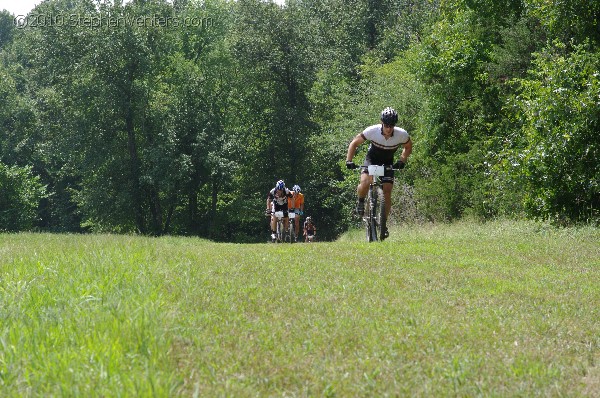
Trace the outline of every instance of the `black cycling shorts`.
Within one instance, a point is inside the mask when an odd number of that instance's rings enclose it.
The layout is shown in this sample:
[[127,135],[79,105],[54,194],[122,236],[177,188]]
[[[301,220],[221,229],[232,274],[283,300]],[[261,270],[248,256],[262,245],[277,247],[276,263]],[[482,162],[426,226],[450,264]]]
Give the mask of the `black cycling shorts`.
[[286,203],[283,205],[278,205],[277,203],[273,203],[274,205],[274,210],[275,212],[279,211],[283,211],[283,216],[284,218],[288,218],[288,204]]

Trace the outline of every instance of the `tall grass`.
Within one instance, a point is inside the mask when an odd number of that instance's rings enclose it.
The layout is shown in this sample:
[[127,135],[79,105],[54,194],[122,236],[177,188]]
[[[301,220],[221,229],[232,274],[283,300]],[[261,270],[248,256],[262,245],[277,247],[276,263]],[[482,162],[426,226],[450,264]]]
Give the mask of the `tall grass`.
[[288,245],[253,245],[219,244],[191,238],[151,238],[130,236],[21,234],[0,236],[0,396],[440,396],[596,396],[600,382],[600,231],[594,228],[557,229],[537,223],[498,222],[482,225],[470,223],[396,228],[386,243],[366,244],[360,231],[350,232],[337,242]]

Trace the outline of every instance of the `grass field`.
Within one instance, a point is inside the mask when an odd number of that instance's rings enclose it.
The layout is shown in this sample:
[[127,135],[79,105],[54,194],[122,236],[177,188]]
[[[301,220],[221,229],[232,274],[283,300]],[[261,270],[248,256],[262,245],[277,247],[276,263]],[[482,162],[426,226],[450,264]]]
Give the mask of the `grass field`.
[[485,224],[464,223],[395,229],[387,242],[366,244],[360,231],[352,231],[336,242],[288,245],[258,244],[251,245],[219,244],[192,238],[152,238],[131,236],[23,234],[0,235],[0,396],[72,396],[111,397],[115,396],[356,397],[410,396],[431,397],[598,397],[600,389],[600,230],[593,227],[554,229],[544,224],[521,222],[496,222]]

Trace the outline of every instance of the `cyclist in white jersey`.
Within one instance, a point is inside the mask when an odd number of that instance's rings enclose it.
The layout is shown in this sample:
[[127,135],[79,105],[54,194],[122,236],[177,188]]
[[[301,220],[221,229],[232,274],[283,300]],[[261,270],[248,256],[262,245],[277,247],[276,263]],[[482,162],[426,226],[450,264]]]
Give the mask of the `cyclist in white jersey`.
[[271,238],[276,240],[276,224],[277,220],[275,216],[275,212],[279,211],[283,212],[284,231],[288,229],[288,199],[293,197],[293,195],[289,189],[287,189],[283,180],[279,180],[274,188],[268,192],[266,204],[267,206],[266,213],[271,215]]
[[[381,123],[368,127],[361,133],[357,135],[349,145],[347,153],[346,164],[347,168],[354,169],[359,167],[352,161],[358,147],[366,141],[371,142],[363,165],[384,165],[399,169],[403,169],[412,151],[412,142],[406,130],[395,126],[398,120],[398,114],[393,108],[387,107],[381,113]],[[357,189],[358,202],[357,211],[361,218],[364,213],[365,199],[367,195],[371,179],[366,168],[361,175],[361,179]],[[394,179],[394,170],[387,170],[381,180],[385,203],[386,221],[388,218],[391,207],[391,195]],[[394,154],[401,147],[403,148],[399,158],[394,164]],[[383,236],[388,237],[387,226],[382,226]]]

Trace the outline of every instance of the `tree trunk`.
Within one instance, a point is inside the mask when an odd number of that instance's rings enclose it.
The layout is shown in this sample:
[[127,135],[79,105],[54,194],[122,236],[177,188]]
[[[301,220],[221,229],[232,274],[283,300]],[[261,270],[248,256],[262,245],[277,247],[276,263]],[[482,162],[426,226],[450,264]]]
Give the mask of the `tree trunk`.
[[140,162],[137,150],[137,146],[135,134],[132,93],[133,89],[133,79],[132,72],[129,72],[129,80],[128,95],[125,104],[125,120],[128,143],[128,149],[130,160],[130,171],[132,200],[133,200],[132,206],[136,227],[141,234],[146,232],[143,214],[142,197],[140,183]]

